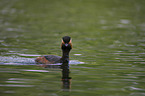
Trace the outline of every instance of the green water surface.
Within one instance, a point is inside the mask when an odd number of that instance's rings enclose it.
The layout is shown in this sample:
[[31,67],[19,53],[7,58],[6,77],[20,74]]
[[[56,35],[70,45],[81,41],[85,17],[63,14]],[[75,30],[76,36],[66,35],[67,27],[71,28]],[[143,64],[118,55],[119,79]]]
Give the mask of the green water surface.
[[[0,0],[0,95],[3,96],[145,96],[145,0]],[[62,37],[67,35],[72,37],[73,48],[70,54],[70,59],[76,61],[75,64],[70,64],[70,75],[72,79],[69,89],[64,89],[62,83],[61,78],[62,76],[61,69],[57,68],[45,68],[35,65],[30,65],[26,60],[32,60],[40,55],[57,55],[61,56],[61,51],[60,46]],[[23,64],[19,63],[23,61]]]

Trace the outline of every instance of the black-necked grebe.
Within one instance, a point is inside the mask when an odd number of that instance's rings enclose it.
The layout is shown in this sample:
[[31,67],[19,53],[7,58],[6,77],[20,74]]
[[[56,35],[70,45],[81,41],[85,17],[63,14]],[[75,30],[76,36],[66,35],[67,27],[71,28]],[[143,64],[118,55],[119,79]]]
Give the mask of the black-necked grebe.
[[62,57],[53,55],[47,55],[39,57],[38,56],[35,60],[36,63],[43,64],[48,64],[63,63],[68,63],[69,61],[69,53],[72,48],[71,37],[67,36],[64,36],[62,39],[61,47],[62,51]]

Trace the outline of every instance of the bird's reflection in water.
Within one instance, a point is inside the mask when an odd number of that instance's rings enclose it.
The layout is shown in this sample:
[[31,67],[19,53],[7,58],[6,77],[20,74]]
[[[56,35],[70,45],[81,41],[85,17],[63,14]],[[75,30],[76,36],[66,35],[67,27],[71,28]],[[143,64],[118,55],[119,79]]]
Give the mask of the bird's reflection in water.
[[52,64],[53,65],[49,64],[48,65],[44,64],[46,65],[41,65],[41,67],[50,68],[61,68],[62,70],[62,79],[61,77],[62,83],[62,90],[65,91],[70,91],[71,86],[71,82],[72,78],[69,76],[70,70],[69,69],[69,65],[67,61],[66,63],[64,63],[60,65],[56,65]]
[[69,69],[69,64],[68,63],[64,63],[61,65],[62,71],[62,87],[63,91],[70,91],[71,85],[71,77],[69,77],[70,70]]

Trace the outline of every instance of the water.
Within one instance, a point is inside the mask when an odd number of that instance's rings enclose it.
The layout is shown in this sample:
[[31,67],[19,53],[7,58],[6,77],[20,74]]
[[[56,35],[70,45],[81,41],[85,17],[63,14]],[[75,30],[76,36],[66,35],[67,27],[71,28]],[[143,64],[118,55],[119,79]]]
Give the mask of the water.
[[[126,1],[120,0],[68,0],[31,0],[0,0],[0,95],[3,96],[64,96],[103,96],[145,96],[145,47],[145,0],[127,0]],[[62,70],[56,65],[49,66],[49,69],[35,64],[34,59],[35,58],[41,55],[57,55],[61,56],[61,51],[60,47],[61,39],[64,35],[68,35],[72,37],[73,48],[70,54],[70,73],[69,75],[72,79],[67,82],[69,87],[65,88],[62,80]]]

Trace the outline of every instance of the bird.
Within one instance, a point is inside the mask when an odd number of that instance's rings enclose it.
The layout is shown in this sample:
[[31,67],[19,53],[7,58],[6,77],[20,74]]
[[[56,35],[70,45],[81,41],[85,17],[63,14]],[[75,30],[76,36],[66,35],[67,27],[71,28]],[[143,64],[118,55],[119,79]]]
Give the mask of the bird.
[[62,56],[51,55],[47,55],[41,56],[36,58],[35,61],[37,64],[49,64],[64,63],[68,63],[69,61],[69,55],[70,51],[72,48],[72,42],[70,41],[72,41],[70,36],[66,36],[62,37],[61,50],[62,48]]

